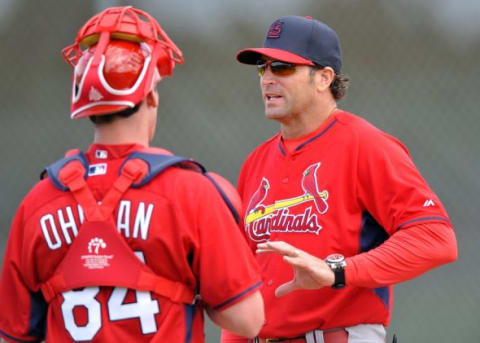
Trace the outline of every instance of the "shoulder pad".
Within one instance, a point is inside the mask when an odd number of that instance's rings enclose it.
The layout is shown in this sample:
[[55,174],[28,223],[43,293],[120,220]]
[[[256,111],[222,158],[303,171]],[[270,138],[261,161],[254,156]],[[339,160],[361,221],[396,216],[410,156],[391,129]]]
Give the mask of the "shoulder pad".
[[129,155],[122,164],[119,170],[119,175],[126,162],[132,159],[139,159],[145,162],[148,166],[148,172],[141,180],[136,183],[132,184],[131,188],[138,188],[143,186],[149,182],[159,174],[169,167],[174,166],[194,170],[199,172],[205,174],[206,170],[201,164],[191,159],[183,157],[172,155],[149,153],[136,151]]
[[84,178],[86,179],[88,175],[88,169],[89,165],[84,153],[79,151],[79,152],[74,154],[70,154],[63,158],[53,163],[46,168],[42,173],[42,179],[47,174],[49,178],[54,185],[54,186],[63,191],[68,191],[68,188],[59,181],[58,175],[61,169],[67,164],[72,161],[76,160],[80,162],[85,167],[85,171]]
[[179,156],[163,154],[164,153],[156,153],[151,151],[145,152],[134,152],[126,158],[119,170],[119,175],[122,171],[122,169],[129,160],[135,159],[139,159],[145,162],[148,167],[148,172],[141,180],[131,185],[132,188],[140,188],[149,182],[166,169],[172,166],[192,170],[200,173],[207,177],[207,178],[215,187],[227,205],[237,223],[240,223],[240,218],[239,213],[229,196],[216,179],[207,173],[206,169],[199,163],[191,159]]

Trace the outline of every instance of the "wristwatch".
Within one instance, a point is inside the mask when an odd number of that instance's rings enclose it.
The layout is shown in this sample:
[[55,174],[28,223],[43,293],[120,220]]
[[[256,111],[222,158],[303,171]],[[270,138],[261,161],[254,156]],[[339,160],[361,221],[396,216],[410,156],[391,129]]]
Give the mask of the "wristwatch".
[[345,287],[345,274],[344,269],[346,265],[345,259],[343,255],[339,254],[332,254],[328,256],[327,257],[325,261],[327,261],[326,262],[334,273],[335,279],[334,283],[331,287],[335,289],[339,289]]

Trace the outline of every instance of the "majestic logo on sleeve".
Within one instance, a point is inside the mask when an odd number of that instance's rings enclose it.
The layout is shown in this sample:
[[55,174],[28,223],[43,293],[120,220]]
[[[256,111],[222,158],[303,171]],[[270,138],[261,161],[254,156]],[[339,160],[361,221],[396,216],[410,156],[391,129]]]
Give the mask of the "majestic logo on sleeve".
[[[304,193],[296,197],[287,199],[277,200],[272,204],[265,204],[268,192],[270,188],[270,184],[267,178],[262,178],[259,186],[252,196],[249,202],[246,213],[245,222],[245,229],[251,240],[257,242],[269,240],[271,232],[308,233],[318,234],[322,227],[318,223],[317,213],[322,214],[326,213],[328,209],[328,190],[318,190],[317,171],[321,163],[319,162],[309,166],[303,173],[301,184]],[[290,208],[309,202],[313,202],[313,206],[309,206],[301,214],[290,214]]]

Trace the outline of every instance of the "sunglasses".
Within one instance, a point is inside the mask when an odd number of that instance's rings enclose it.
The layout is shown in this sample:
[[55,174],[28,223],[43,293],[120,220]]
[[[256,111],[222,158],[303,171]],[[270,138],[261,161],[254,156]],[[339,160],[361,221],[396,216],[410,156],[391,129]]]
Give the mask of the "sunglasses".
[[271,72],[275,75],[282,76],[287,76],[291,75],[295,72],[296,68],[296,64],[279,61],[273,61],[269,60],[267,61],[263,60],[259,60],[256,65],[257,67],[257,71],[259,76],[263,76],[267,68],[270,67]]

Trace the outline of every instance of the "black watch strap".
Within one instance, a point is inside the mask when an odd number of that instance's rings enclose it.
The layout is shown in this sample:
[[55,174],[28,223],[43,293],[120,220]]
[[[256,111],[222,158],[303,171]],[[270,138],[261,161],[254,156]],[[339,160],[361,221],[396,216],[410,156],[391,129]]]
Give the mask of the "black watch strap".
[[339,254],[332,254],[327,257],[325,261],[326,261],[329,266],[334,273],[335,281],[334,279],[334,283],[331,288],[338,289],[345,287],[346,282],[345,279],[345,271],[344,269],[346,265],[345,259],[343,255]]
[[332,288],[337,289],[345,287],[345,271],[343,267],[341,267],[336,269],[332,271],[334,271],[335,279],[334,283],[332,286]]

